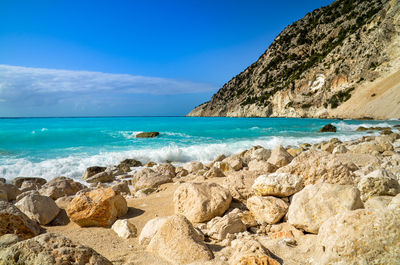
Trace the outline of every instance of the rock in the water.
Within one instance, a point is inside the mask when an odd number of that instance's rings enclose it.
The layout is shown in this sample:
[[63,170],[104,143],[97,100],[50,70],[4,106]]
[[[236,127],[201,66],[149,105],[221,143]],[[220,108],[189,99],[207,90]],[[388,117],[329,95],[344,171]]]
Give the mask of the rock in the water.
[[273,149],[270,157],[268,160],[268,162],[278,167],[282,167],[288,164],[292,161],[293,157],[287,152],[285,148],[280,145]]
[[22,184],[26,181],[37,184],[38,186],[42,186],[43,185],[47,182],[46,179],[37,177],[18,177],[12,180],[12,184],[19,188],[21,188]]
[[254,182],[252,188],[255,194],[263,196],[269,196],[286,197],[290,196],[299,191],[303,188],[303,181],[301,176],[284,173],[271,173],[273,174],[259,176]]
[[346,211],[332,217],[322,224],[317,237],[318,243],[321,247],[318,259],[322,264],[398,264],[400,259],[400,253],[399,249],[400,241],[400,235],[399,231],[400,223],[400,214],[399,210],[392,211],[384,209],[376,210],[359,209],[355,211]]
[[185,216],[192,222],[203,222],[208,221],[217,216],[220,216],[229,208],[232,198],[228,190],[215,183],[184,183],[178,187],[174,194],[174,201],[175,213],[183,214]]
[[74,195],[75,194],[79,191],[87,187],[84,186],[84,185],[69,178],[65,177],[56,177],[47,183],[43,185],[39,191],[41,195],[47,196],[55,200],[61,197],[66,196]]
[[136,134],[136,138],[153,138],[158,136],[159,134],[159,132],[144,132]]
[[17,243],[7,248],[0,251],[0,259],[3,263],[1,264],[18,264],[41,265],[53,265],[76,264],[99,265],[112,265],[112,263],[92,249],[74,242],[60,235],[49,233],[47,233],[42,235],[23,241]]
[[99,188],[101,189],[83,191],[77,194],[73,200],[69,204],[66,210],[70,219],[81,227],[94,226],[107,227],[113,224],[118,217],[121,217],[127,213],[128,209],[126,200],[120,195],[110,188]]
[[143,169],[137,172],[133,177],[132,182],[135,189],[135,190],[139,190],[151,188],[156,188],[162,184],[172,182],[172,178],[170,174],[164,174],[154,169],[150,168],[143,168]]
[[22,193],[21,192],[16,186],[11,184],[3,183],[0,182],[0,190],[5,191],[3,192],[7,193],[7,197],[8,201],[11,201],[16,200],[17,196]]
[[131,167],[138,167],[142,166],[142,163],[140,161],[133,159],[124,159],[117,167],[124,173],[129,172],[131,171]]
[[11,203],[0,201],[0,236],[7,234],[13,233],[24,239],[27,239],[35,236],[40,233],[40,226],[35,222],[28,218],[27,216]]
[[216,217],[207,223],[207,233],[209,237],[219,240],[224,240],[228,234],[233,234],[241,232],[246,231],[246,225],[242,222],[241,217],[238,213],[234,212],[232,212],[227,214],[222,217]]
[[104,167],[96,166],[91,166],[93,167],[88,167],[85,171],[82,177],[82,180],[86,180],[86,179],[91,177],[99,173],[103,172],[108,168]]
[[265,223],[270,224],[274,224],[281,220],[283,216],[287,213],[288,209],[288,204],[281,199],[270,196],[263,197],[259,196],[252,196],[247,201],[247,206],[250,211],[256,219],[258,223],[263,224]]
[[45,225],[51,222],[58,214],[60,210],[54,201],[54,200],[49,197],[36,194],[37,195],[30,195],[26,196],[17,202],[16,205],[23,213],[33,220],[37,221],[40,225]]
[[126,239],[136,237],[137,235],[137,229],[135,225],[128,220],[124,219],[126,220],[118,220],[113,224],[111,228],[121,237]]
[[168,218],[169,217],[159,217],[149,220],[143,228],[139,236],[139,243],[142,245],[148,245],[151,240],[161,227]]
[[304,189],[293,196],[288,212],[288,222],[296,227],[311,233],[318,233],[319,227],[329,218],[345,211],[358,209],[363,207],[363,204],[360,198],[360,193],[358,189],[350,185],[343,185],[324,183],[323,182],[313,185],[307,185]]
[[399,183],[396,178],[396,176],[388,172],[384,169],[378,169],[361,178],[358,184],[358,188],[361,193],[361,200],[365,201],[374,196],[386,196],[384,195],[394,196],[400,193],[400,187]]
[[210,260],[214,257],[212,253],[204,243],[201,237],[189,221],[183,215],[173,215],[166,220],[151,240],[147,248],[147,250],[157,254],[173,264],[188,264],[197,261],[205,261]]
[[336,132],[337,130],[337,128],[331,124],[328,124],[324,126],[317,132]]
[[229,175],[224,181],[223,186],[227,188],[234,199],[239,201],[244,202],[251,196],[253,195],[251,188],[253,184],[256,177],[257,176],[246,174],[245,176],[243,175]]
[[109,171],[105,171],[96,174],[84,180],[88,183],[104,183],[111,182],[115,180],[115,176]]

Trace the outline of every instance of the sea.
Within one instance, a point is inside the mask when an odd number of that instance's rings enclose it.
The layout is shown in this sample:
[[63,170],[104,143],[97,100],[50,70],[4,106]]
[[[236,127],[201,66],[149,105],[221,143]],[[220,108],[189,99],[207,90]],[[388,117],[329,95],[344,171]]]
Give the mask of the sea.
[[[0,177],[10,180],[17,177],[42,177],[49,180],[57,176],[64,176],[79,179],[86,168],[90,166],[104,166],[115,165],[127,158],[133,158],[145,163],[151,161],[159,163],[167,161],[177,164],[193,161],[209,162],[221,154],[230,155],[258,145],[268,148],[273,148],[280,144],[284,146],[297,146],[302,143],[316,143],[336,137],[342,140],[356,139],[369,133],[355,131],[360,126],[368,127],[375,126],[385,127],[400,124],[399,120],[374,121],[283,118],[174,117],[83,117],[81,118],[0,118]],[[138,132],[159,131],[160,135],[156,138],[135,138]],[[339,130],[335,133],[317,133],[319,129],[329,123],[333,124]]]

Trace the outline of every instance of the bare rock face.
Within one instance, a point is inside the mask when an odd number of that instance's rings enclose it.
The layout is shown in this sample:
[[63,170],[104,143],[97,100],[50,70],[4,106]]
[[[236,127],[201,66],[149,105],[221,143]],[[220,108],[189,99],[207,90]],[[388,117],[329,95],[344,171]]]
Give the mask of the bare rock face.
[[259,176],[255,181],[251,189],[258,195],[265,196],[288,197],[299,191],[303,188],[303,180],[301,176],[284,173],[271,173],[273,174]]
[[128,220],[124,219],[125,220],[118,220],[113,224],[111,228],[121,237],[126,239],[134,237],[138,236],[137,235],[137,229],[135,225]]
[[343,185],[324,183],[318,183],[318,184],[306,186],[303,190],[294,195],[288,210],[288,222],[296,227],[311,233],[318,233],[319,228],[326,220],[335,215],[345,211],[358,209],[363,207],[363,204],[360,198],[360,193],[358,189],[350,185]]
[[394,196],[400,193],[400,187],[399,183],[396,178],[396,176],[388,172],[384,169],[378,169],[361,178],[358,184],[358,188],[361,193],[361,198],[364,202],[373,196],[383,196],[385,195]]
[[210,260],[214,257],[212,253],[204,243],[201,237],[189,221],[183,215],[173,215],[166,220],[151,240],[147,248],[148,251],[155,253],[173,264],[189,264],[196,261],[205,261]]
[[101,189],[83,191],[77,194],[73,200],[68,205],[66,210],[70,220],[82,227],[93,226],[108,227],[114,223],[117,218],[127,214],[128,209],[126,200],[120,195],[110,188],[99,188]]
[[227,214],[222,217],[216,217],[207,223],[207,235],[212,238],[218,240],[224,240],[228,234],[233,234],[241,232],[246,231],[246,225],[242,222],[241,217],[238,212],[232,212]]
[[7,196],[8,201],[12,201],[17,199],[16,198],[21,192],[16,186],[11,184],[3,183],[0,182],[0,190],[4,191],[7,195]]
[[118,183],[113,185],[111,188],[116,192],[125,195],[123,194],[128,195],[130,195],[131,194],[127,181],[122,181]]
[[161,227],[168,218],[169,217],[159,217],[149,220],[143,228],[139,236],[139,243],[142,245],[147,245],[149,244],[151,240]]
[[270,157],[268,160],[269,163],[273,164],[278,167],[282,167],[288,164],[292,161],[293,157],[287,152],[285,148],[280,145],[273,149]]
[[84,173],[82,177],[82,180],[85,180],[93,176],[106,170],[108,168],[104,167],[97,166],[93,166],[88,168],[87,168]]
[[257,176],[245,174],[247,175],[229,175],[224,181],[223,186],[227,188],[234,199],[239,201],[244,202],[251,196],[253,195],[251,188]]
[[69,178],[65,177],[56,177],[47,183],[43,185],[39,191],[40,195],[47,196],[55,200],[61,197],[66,196],[74,195],[79,191],[87,187],[84,186],[84,185]]
[[355,184],[359,177],[354,172],[359,168],[353,163],[344,161],[337,159],[335,155],[330,154],[326,152],[317,151],[313,150],[309,150],[302,153],[293,160],[290,164],[277,170],[277,173],[287,173],[300,176],[303,178],[303,185],[314,184],[320,181],[322,181],[333,184]]
[[11,203],[0,201],[0,236],[11,233],[15,234],[24,239],[32,238],[40,233],[40,226],[35,222],[28,218],[27,216]]
[[145,168],[135,174],[132,181],[135,190],[140,190],[150,188],[156,188],[162,184],[172,182],[172,178],[173,176],[169,173],[163,174],[163,173],[151,168]]
[[319,230],[317,239],[318,243],[321,247],[318,257],[321,264],[397,264],[400,259],[399,244],[400,246],[400,234],[397,229],[400,227],[399,208],[392,210],[388,210],[384,209],[374,210],[361,209],[353,211],[346,211],[330,218],[323,223]]
[[30,195],[26,196],[22,199],[17,202],[16,205],[23,213],[33,220],[37,221],[40,225],[45,225],[49,223],[57,216],[60,211],[54,200],[49,197],[36,194],[37,195]]
[[217,216],[220,216],[229,208],[232,198],[228,190],[217,184],[213,183],[184,183],[179,186],[175,192],[173,202],[174,200],[175,213],[182,214],[192,222],[203,222],[208,221]]
[[270,196],[263,197],[259,196],[252,196],[247,201],[247,206],[250,211],[253,215],[259,224],[263,224],[265,223],[270,224],[274,224],[280,221],[285,214],[287,213],[288,209],[288,204],[281,199]]
[[0,260],[2,260],[3,264],[19,264],[42,265],[53,265],[76,264],[101,265],[112,265],[112,263],[92,249],[74,242],[60,235],[49,233],[47,233],[42,235],[23,241],[17,243],[7,248],[0,251]]

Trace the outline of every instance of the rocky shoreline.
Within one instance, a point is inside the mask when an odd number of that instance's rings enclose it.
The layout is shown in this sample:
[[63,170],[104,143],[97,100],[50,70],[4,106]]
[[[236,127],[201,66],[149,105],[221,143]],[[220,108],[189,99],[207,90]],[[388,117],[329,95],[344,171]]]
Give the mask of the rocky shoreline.
[[81,178],[88,186],[67,177],[57,177],[48,182],[44,179],[36,177],[16,178],[10,184],[0,178],[0,264],[247,264],[397,264],[400,259],[400,142],[399,125],[392,128],[371,128],[382,131],[379,136],[364,136],[357,140],[342,142],[336,138],[313,145],[305,143],[297,147],[278,146],[272,150],[257,146],[228,157],[221,155],[210,163],[192,162],[177,167],[169,163],[158,164],[151,162],[144,165],[135,159],[126,159],[117,165],[109,167],[94,166],[87,169]]

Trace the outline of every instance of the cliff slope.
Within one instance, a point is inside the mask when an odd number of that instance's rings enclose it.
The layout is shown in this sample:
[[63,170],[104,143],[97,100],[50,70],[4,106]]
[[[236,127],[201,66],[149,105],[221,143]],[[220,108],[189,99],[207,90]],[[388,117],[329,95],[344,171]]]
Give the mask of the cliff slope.
[[327,118],[331,117],[352,118],[372,117],[377,119],[400,118],[400,83],[400,0],[338,0],[328,6],[315,10],[283,30],[258,60],[223,86],[209,101],[195,108],[188,116],[274,117],[318,117]]

